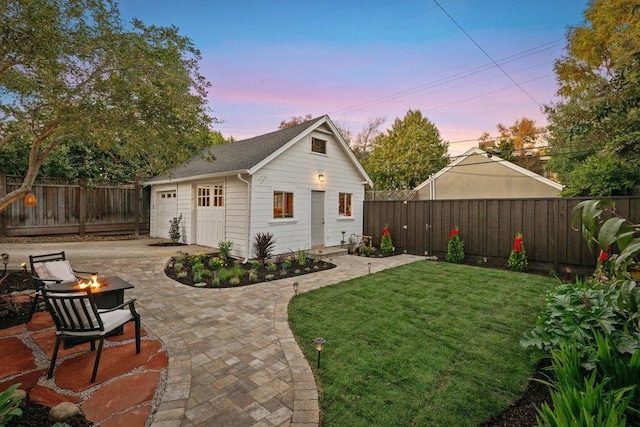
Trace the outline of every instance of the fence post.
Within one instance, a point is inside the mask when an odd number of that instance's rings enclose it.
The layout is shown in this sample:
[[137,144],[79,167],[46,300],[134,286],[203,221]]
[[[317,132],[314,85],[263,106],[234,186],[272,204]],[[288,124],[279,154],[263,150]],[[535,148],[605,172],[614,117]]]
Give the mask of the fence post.
[[[0,210],[0,237],[6,237],[7,233],[7,217],[6,213],[7,209]],[[0,171],[0,198],[7,194],[7,181],[5,172]]]
[[136,173],[134,180],[134,235],[139,238],[140,232],[140,217],[142,198],[141,194],[140,180],[138,175]]
[[79,178],[79,204],[78,208],[79,210],[78,214],[79,224],[79,232],[80,236],[85,236],[86,229],[87,211],[87,206],[86,183],[86,178]]

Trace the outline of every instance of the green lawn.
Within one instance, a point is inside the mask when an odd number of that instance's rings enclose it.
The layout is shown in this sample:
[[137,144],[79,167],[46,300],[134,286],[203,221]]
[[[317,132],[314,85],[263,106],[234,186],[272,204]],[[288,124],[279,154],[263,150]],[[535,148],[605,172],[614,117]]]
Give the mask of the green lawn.
[[[534,370],[532,358],[518,345],[523,333],[532,329],[543,304],[545,291],[558,283],[552,278],[471,266],[421,261],[299,295],[290,302],[289,321],[295,336],[319,379],[320,389],[321,422],[323,426],[474,426],[499,413],[523,393]],[[320,335],[327,340],[322,356],[320,369],[316,370],[317,355],[312,340]]]

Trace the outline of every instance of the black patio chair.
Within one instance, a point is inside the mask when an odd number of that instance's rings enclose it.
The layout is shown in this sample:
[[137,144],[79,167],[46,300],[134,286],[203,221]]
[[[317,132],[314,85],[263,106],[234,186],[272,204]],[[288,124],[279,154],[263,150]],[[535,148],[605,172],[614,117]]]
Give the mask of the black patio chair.
[[67,259],[64,251],[54,253],[38,255],[30,255],[29,258],[32,277],[36,285],[36,290],[32,307],[31,307],[28,319],[30,321],[38,305],[38,301],[42,294],[41,289],[49,284],[60,283],[76,283],[80,280],[77,274],[98,274],[93,272],[79,271],[73,269]]
[[91,383],[95,382],[98,367],[104,343],[105,336],[118,328],[131,321],[135,322],[136,355],[140,353],[140,317],[135,308],[135,298],[110,309],[98,309],[96,305],[90,289],[61,291],[51,290],[45,287],[41,290],[46,306],[54,321],[56,328],[56,342],[47,378],[52,378],[60,342],[69,339],[78,339],[90,341],[91,351],[95,351],[95,341],[99,340],[97,352],[91,379]]

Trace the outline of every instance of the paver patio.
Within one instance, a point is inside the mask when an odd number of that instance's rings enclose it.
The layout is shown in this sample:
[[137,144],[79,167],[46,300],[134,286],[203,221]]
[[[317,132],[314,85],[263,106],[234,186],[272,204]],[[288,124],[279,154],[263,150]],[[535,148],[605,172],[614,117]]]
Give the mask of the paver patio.
[[[386,258],[364,258],[344,255],[333,258],[337,268],[298,277],[267,282],[241,288],[207,289],[187,287],[166,277],[163,270],[169,257],[176,249],[147,249],[148,238],[132,241],[41,244],[33,247],[23,244],[3,244],[3,251],[9,253],[14,264],[30,253],[65,250],[78,270],[99,270],[101,275],[117,275],[135,285],[135,289],[127,292],[127,296],[136,298],[143,326],[163,341],[169,357],[169,369],[167,385],[156,413],[151,415],[155,427],[182,426],[302,426],[319,425],[318,393],[312,372],[288,326],[287,306],[294,294],[292,282],[299,281],[299,293],[367,274],[371,263],[371,273],[422,259],[416,256],[404,255]],[[186,246],[179,248],[184,252],[195,253],[211,249]]]

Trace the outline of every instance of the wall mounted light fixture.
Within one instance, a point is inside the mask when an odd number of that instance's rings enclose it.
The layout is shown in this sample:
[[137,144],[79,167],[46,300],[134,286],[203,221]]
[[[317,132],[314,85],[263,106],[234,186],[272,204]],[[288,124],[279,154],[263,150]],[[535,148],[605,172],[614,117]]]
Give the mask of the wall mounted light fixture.
[[325,179],[324,174],[323,175],[322,173],[318,175],[318,181],[321,183],[323,183]]

